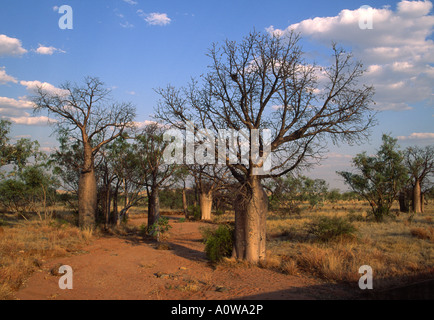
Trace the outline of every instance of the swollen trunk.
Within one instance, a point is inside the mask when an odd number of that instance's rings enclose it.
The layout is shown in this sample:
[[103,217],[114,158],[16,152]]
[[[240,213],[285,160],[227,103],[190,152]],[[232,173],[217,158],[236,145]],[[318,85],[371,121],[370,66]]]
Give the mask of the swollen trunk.
[[82,228],[95,228],[95,219],[97,204],[97,190],[95,174],[93,168],[92,170],[86,171],[81,172],[80,176],[79,185],[79,226]]
[[258,178],[254,177],[250,179],[249,186],[243,187],[234,205],[235,211],[235,240],[233,254],[234,257],[254,263],[265,259],[266,252],[265,248],[266,240],[266,217],[268,209],[268,199]]
[[420,181],[418,180],[416,180],[413,190],[413,209],[415,213],[421,213],[421,192]]
[[211,190],[210,192],[206,193],[200,193],[200,204],[201,216],[201,220],[211,220],[212,200],[213,202]]

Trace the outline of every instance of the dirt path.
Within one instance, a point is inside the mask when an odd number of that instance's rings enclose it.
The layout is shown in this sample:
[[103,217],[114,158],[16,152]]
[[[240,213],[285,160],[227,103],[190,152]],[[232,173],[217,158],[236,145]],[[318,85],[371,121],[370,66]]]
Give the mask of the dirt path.
[[[48,262],[28,280],[25,286],[16,295],[18,299],[55,299],[62,300],[81,299],[85,300],[106,299],[151,300],[158,299],[173,300],[196,299],[304,299],[348,297],[348,293],[339,286],[324,284],[314,279],[304,277],[290,276],[269,270],[253,267],[224,267],[212,268],[206,259],[199,229],[204,223],[191,222],[177,223],[172,220],[169,240],[172,250],[157,250],[155,243],[145,242],[139,237],[124,238],[112,237],[103,237],[96,240],[85,249],[85,253],[55,260]],[[73,272],[73,290],[61,290],[58,285],[59,276],[50,275],[50,269],[59,264],[72,266]],[[135,219],[133,224],[141,224],[145,220]]]

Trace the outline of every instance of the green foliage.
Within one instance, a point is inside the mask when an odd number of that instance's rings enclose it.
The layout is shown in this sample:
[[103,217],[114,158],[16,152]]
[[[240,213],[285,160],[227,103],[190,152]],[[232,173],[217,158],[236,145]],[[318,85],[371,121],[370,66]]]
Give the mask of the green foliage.
[[328,193],[328,187],[326,182],[321,179],[313,179],[303,176],[298,176],[288,175],[285,177],[279,177],[268,182],[267,189],[272,190],[272,194],[269,198],[269,209],[282,215],[293,214],[301,214],[300,204],[304,201],[306,201],[313,207],[321,205],[326,200]]
[[194,206],[190,206],[188,209],[188,211],[190,214],[191,219],[197,221],[201,220],[201,213],[200,206],[196,206],[198,205]]
[[387,135],[383,135],[383,143],[375,156],[368,156],[365,151],[353,158],[353,163],[357,170],[357,173],[345,172],[337,172],[353,190],[368,201],[372,208],[371,213],[377,221],[383,221],[385,215],[389,214],[390,208],[398,193],[405,185],[408,179],[407,175],[407,171],[403,163],[403,155],[397,148],[397,140]]
[[204,229],[202,232],[204,238],[205,246],[205,251],[208,258],[210,260],[213,262],[218,262],[223,258],[231,255],[233,246],[233,228],[227,225],[220,225],[216,230]]
[[326,242],[332,240],[344,238],[354,238],[357,230],[347,219],[340,217],[320,217],[310,225],[309,229],[309,233],[312,234],[320,241]]
[[148,232],[152,237],[156,238],[159,243],[160,239],[164,237],[165,235],[171,228],[170,224],[168,219],[164,217],[160,217],[155,223],[148,228]]
[[20,213],[29,212],[38,212],[38,207],[42,205],[44,212],[48,205],[53,204],[56,200],[56,189],[55,191],[56,181],[49,173],[44,170],[43,166],[34,165],[25,167],[22,172],[18,173],[13,179],[4,180],[0,182],[0,204],[9,210]]

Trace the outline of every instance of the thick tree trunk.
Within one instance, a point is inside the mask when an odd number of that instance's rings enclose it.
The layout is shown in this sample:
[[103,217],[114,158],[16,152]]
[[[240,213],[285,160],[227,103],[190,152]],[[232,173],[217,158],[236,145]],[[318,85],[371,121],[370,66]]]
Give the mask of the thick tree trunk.
[[421,192],[420,181],[418,180],[417,179],[413,188],[413,211],[416,213],[421,213]]
[[94,228],[96,221],[96,217],[95,217],[97,205],[97,188],[95,174],[93,169],[85,172],[81,172],[80,176],[79,185],[79,226],[82,228]]
[[235,211],[235,238],[233,256],[239,259],[246,260],[253,263],[257,263],[261,260],[265,260],[266,254],[266,217],[268,209],[268,199],[264,191],[260,181],[257,177],[251,177],[249,181],[249,185],[241,189],[240,193],[236,200],[234,207]]
[[207,192],[204,192],[200,193],[200,204],[201,216],[201,220],[211,220],[212,202],[213,200],[211,191]]
[[182,191],[182,196],[183,208],[184,214],[186,219],[188,219],[188,206],[187,202],[186,191],[185,186]]
[[97,197],[97,187],[95,174],[94,167],[94,160],[92,152],[92,146],[88,143],[84,143],[83,150],[84,148],[83,159],[83,165],[82,169],[80,173],[79,184],[78,196],[79,216],[79,226],[82,228],[94,228],[96,223]]
[[152,226],[155,222],[157,222],[160,217],[160,213],[159,194],[158,189],[154,188],[153,188],[149,195],[148,204],[148,227]]

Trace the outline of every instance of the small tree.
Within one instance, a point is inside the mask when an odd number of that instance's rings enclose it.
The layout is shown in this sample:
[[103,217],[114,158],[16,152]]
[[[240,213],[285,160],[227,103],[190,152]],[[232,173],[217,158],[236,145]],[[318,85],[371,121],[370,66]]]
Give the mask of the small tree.
[[377,221],[383,221],[384,215],[388,214],[393,202],[396,198],[399,192],[405,184],[407,180],[407,171],[403,163],[403,153],[397,150],[397,140],[387,135],[383,135],[382,139],[383,143],[375,156],[368,156],[365,151],[353,158],[353,165],[357,168],[358,173],[344,172],[337,172],[352,189],[368,201],[372,209],[372,213]]

